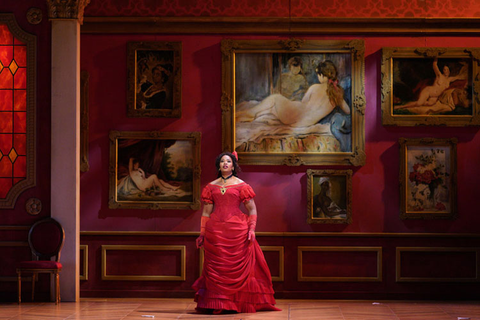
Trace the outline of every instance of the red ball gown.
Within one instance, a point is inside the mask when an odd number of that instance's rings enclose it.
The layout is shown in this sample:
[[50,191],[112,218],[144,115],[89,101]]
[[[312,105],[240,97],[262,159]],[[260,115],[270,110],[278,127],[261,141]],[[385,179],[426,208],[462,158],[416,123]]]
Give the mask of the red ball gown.
[[202,201],[214,204],[214,209],[210,216],[210,220],[206,224],[204,243],[204,251],[205,249],[203,272],[201,276],[192,286],[196,291],[195,300],[197,304],[197,311],[204,312],[211,310],[227,310],[245,313],[251,313],[262,310],[281,310],[273,306],[275,302],[270,271],[257,241],[247,241],[248,229],[248,216],[239,209],[240,203],[252,199],[255,195],[253,190],[247,183],[243,183],[226,186],[222,195],[222,186],[208,184],[202,192]]

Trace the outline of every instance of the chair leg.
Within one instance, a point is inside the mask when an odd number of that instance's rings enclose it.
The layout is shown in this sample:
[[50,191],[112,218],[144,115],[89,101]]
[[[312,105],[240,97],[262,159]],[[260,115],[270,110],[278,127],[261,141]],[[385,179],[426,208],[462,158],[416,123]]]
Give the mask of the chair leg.
[[34,300],[35,284],[37,275],[38,274],[34,273],[32,275],[32,294],[31,292],[32,299],[32,303]]
[[17,301],[19,305],[21,302],[21,272],[18,272],[17,270],[18,278],[18,282],[17,280],[18,288],[18,301]]
[[60,294],[59,277],[59,272],[55,273],[55,303],[57,306],[60,301]]

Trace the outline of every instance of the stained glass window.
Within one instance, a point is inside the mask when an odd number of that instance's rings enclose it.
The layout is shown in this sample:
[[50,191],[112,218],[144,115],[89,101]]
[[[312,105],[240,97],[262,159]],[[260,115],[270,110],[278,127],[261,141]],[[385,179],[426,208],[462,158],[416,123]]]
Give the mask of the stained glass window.
[[6,24],[0,24],[0,199],[5,199],[12,188],[17,184],[27,178],[27,46],[13,35]]

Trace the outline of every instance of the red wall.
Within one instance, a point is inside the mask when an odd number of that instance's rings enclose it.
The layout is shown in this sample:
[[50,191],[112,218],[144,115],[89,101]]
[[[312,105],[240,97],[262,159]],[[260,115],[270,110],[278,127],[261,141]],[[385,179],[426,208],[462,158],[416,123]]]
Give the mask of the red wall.
[[[480,174],[480,167],[476,165],[480,160],[480,136],[478,127],[461,128],[429,127],[384,127],[381,123],[380,88],[380,48],[385,47],[400,46],[411,47],[439,47],[449,43],[461,47],[474,47],[479,39],[472,37],[339,37],[310,36],[301,38],[316,39],[341,39],[361,38],[365,40],[365,89],[367,102],[365,116],[365,135],[367,160],[365,166],[354,168],[353,180],[352,225],[306,225],[306,168],[327,168],[323,166],[296,167],[278,166],[243,166],[241,178],[251,184],[257,194],[256,201],[259,213],[258,231],[282,231],[295,232],[326,231],[357,232],[431,232],[472,233],[480,231],[480,216],[476,210],[476,181]],[[264,36],[246,37],[223,35],[178,36],[112,35],[95,35],[83,34],[82,40],[81,68],[90,72],[90,171],[81,175],[81,230],[190,231],[199,230],[200,211],[180,210],[144,210],[108,209],[108,186],[109,130],[168,131],[202,131],[202,186],[215,178],[214,158],[221,150],[221,65],[220,42],[224,38],[276,39],[281,37]],[[399,219],[399,148],[398,141],[400,137],[412,138],[417,137],[458,138],[458,219],[451,221],[403,221]],[[183,88],[182,119],[148,118],[126,118],[126,45],[127,41],[181,41],[183,45],[182,76]]]

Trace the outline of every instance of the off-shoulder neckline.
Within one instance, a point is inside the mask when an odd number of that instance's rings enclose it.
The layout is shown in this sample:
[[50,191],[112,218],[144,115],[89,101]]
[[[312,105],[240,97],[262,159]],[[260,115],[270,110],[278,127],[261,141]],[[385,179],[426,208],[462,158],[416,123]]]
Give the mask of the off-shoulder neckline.
[[234,184],[233,184],[227,186],[223,186],[210,183],[207,184],[218,187],[222,188],[226,187],[225,188],[229,187],[236,186],[243,184],[246,184],[246,182],[242,181],[242,182]]

